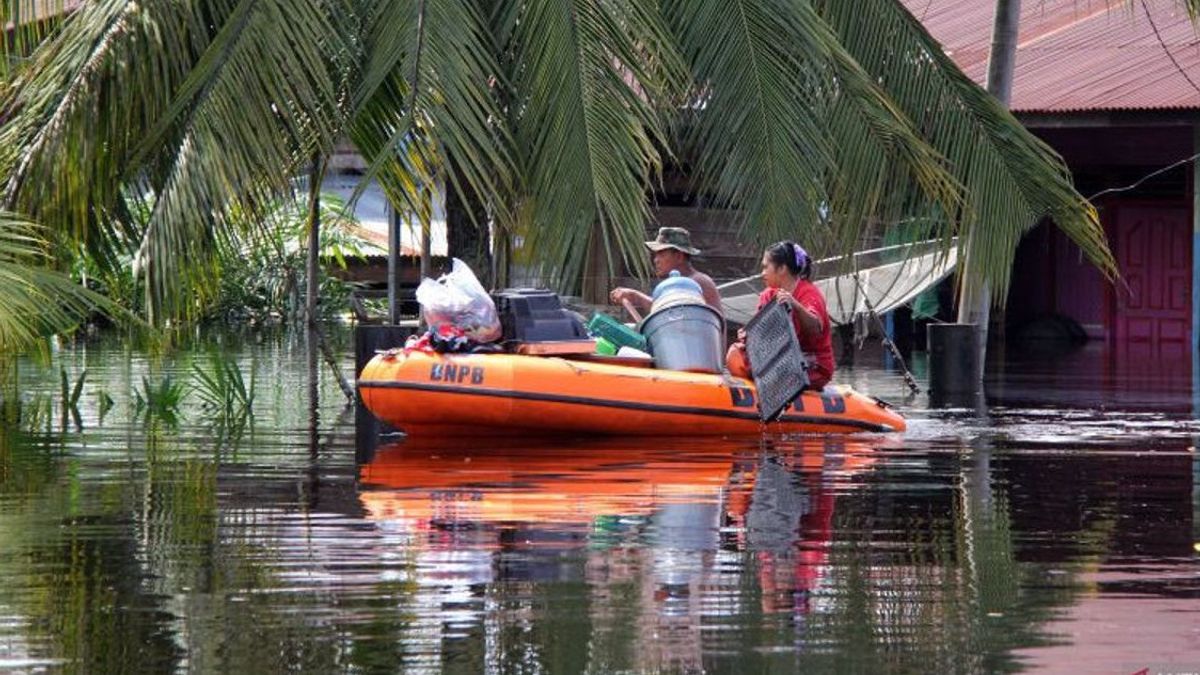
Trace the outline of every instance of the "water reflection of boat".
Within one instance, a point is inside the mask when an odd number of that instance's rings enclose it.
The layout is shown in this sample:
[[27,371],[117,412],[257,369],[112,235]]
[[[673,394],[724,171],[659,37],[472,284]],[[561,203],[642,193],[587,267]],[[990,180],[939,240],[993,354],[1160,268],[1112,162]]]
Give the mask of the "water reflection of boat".
[[672,499],[716,499],[730,473],[732,453],[683,461],[620,448],[605,448],[598,452],[574,452],[555,447],[505,449],[447,448],[424,450],[404,444],[380,450],[373,461],[360,470],[360,484],[366,489],[359,495],[371,518],[402,519],[424,526],[450,528],[514,522],[587,523],[606,514],[636,515]]
[[[440,355],[414,351],[408,354],[396,351],[376,356],[361,372],[358,386],[365,405],[374,415],[412,435],[494,435],[498,433],[576,432],[619,435],[757,435],[763,431],[756,405],[756,392],[752,382],[726,376],[661,370],[609,363],[507,354]],[[845,387],[833,391],[804,393],[769,429],[782,432],[842,433],[866,431],[884,432],[905,430],[905,420],[883,403]]]
[[[598,442],[570,447],[512,442],[482,449],[474,444],[417,444],[407,442],[384,447],[360,471],[361,500],[371,519],[402,520],[422,528],[469,529],[506,523],[593,524],[608,515],[633,516],[649,514],[672,504],[721,501],[726,509],[743,516],[755,487],[755,478],[761,468],[801,472],[858,472],[874,462],[871,445],[848,440],[813,438],[779,444],[767,461],[758,456],[757,446],[715,442],[699,445],[689,441],[686,451],[657,443],[653,447]],[[827,458],[825,448],[834,448]]]
[[[591,623],[602,638],[606,631],[632,629],[630,662],[640,671],[698,670],[706,651],[737,650],[711,628],[750,617],[800,616],[817,609],[809,597],[826,583],[836,497],[874,464],[874,450],[885,438],[830,437],[781,441],[765,447],[753,442],[660,439],[639,445],[626,441],[596,441],[583,444],[533,446],[517,439],[480,449],[479,444],[410,441],[384,448],[360,472],[360,499],[368,518],[402,546],[421,574],[425,604],[461,602],[469,591],[483,613],[480,597],[506,598],[504,589],[516,589],[527,614],[501,613],[497,621],[527,622],[537,607],[578,606],[588,614],[563,616],[556,620]],[[761,610],[745,604],[753,597]]]

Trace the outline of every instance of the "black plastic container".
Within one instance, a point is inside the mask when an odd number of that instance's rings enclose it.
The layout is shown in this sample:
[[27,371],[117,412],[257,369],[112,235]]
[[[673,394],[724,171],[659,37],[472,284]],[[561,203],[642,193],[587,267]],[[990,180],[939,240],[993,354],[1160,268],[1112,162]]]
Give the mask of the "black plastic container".
[[980,354],[980,333],[974,324],[945,323],[929,325],[927,334],[929,361],[929,387],[931,396],[938,396],[939,400],[946,399],[949,405],[953,405],[957,397],[976,393],[982,389]]
[[587,339],[588,334],[581,320],[577,315],[562,307],[559,296],[551,290],[521,288],[496,291],[493,295],[502,328],[502,340],[506,342],[538,342]]

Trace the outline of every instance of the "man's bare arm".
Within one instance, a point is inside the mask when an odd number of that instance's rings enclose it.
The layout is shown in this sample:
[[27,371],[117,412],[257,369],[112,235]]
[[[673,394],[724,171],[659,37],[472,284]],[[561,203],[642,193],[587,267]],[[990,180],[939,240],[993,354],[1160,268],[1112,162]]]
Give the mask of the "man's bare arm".
[[697,273],[694,278],[700,286],[702,290],[705,302],[723,316],[723,312],[720,295],[715,283],[708,275],[701,273]]
[[635,289],[623,287],[619,287],[610,292],[610,300],[616,304],[620,304],[627,299],[635,308],[644,313],[649,312],[653,302],[651,297]]

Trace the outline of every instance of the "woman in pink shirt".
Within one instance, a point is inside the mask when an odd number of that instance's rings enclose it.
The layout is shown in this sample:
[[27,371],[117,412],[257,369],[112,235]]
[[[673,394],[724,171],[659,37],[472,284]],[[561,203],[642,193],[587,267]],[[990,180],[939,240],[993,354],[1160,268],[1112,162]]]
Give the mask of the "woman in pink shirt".
[[[805,250],[793,241],[783,241],[766,248],[762,260],[762,276],[766,287],[759,299],[759,310],[772,300],[791,307],[793,322],[801,348],[808,359],[808,375],[811,389],[822,389],[832,378],[835,368],[831,336],[831,324],[823,295],[811,281],[812,262]],[[726,362],[731,374],[745,378],[751,377],[748,358],[745,351],[745,331],[739,331],[739,341],[733,344],[727,352]]]

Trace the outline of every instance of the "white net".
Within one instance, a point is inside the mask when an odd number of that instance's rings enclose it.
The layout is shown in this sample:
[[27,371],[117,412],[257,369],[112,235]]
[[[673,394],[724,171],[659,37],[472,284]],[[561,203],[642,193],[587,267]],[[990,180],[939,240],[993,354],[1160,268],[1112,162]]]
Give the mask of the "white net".
[[[882,314],[909,303],[922,292],[931,288],[951,273],[957,263],[958,250],[956,242],[948,246],[941,239],[875,249],[846,256],[815,261],[817,272],[829,271],[827,276],[819,276],[813,283],[823,292],[832,323],[849,325],[857,316],[869,313]],[[727,320],[745,324],[756,314],[759,295],[763,289],[761,276],[754,276],[720,285],[722,304]]]

